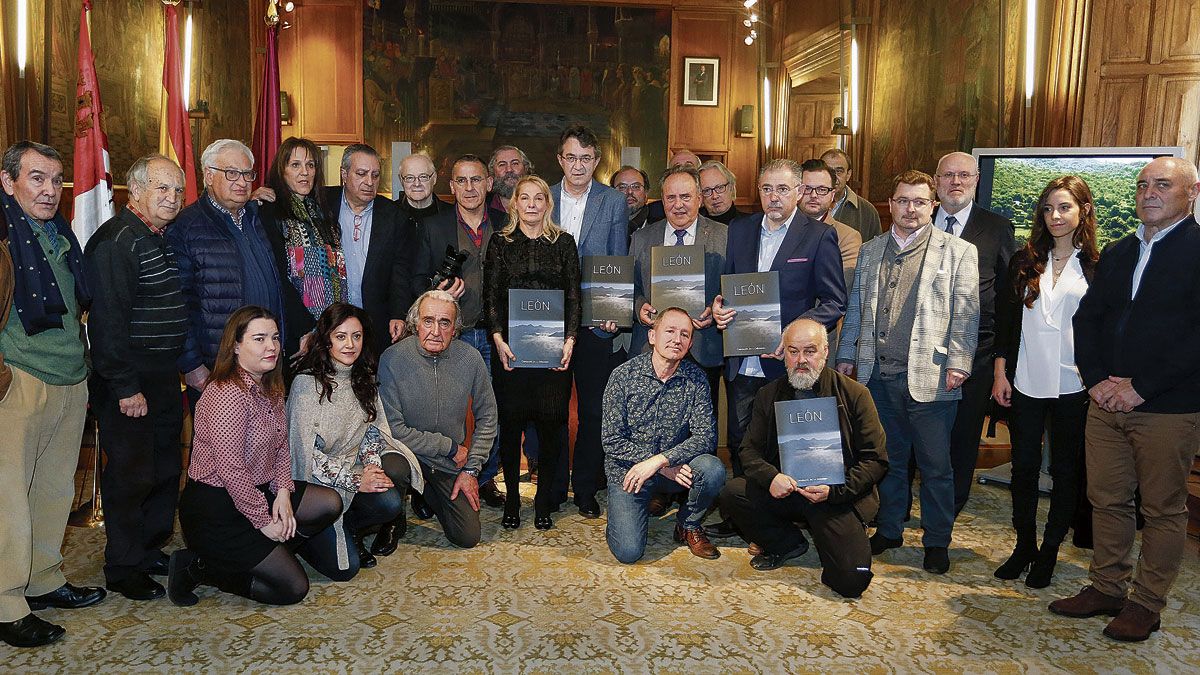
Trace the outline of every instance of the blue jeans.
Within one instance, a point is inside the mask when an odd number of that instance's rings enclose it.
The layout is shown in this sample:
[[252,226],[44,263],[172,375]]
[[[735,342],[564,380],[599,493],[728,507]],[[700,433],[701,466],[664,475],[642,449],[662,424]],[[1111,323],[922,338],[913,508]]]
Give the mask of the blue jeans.
[[[352,579],[360,569],[360,560],[354,538],[356,533],[372,526],[390,522],[402,512],[404,503],[404,491],[393,488],[381,493],[356,493],[350,506],[341,519],[307,540],[300,546],[298,553],[316,570],[333,581],[343,582]],[[342,567],[338,560],[338,551],[343,546],[347,556],[347,567]],[[343,543],[339,547],[339,538]]]
[[647,503],[655,493],[676,493],[688,490],[688,499],[679,509],[677,517],[678,524],[685,529],[699,529],[708,509],[717,497],[725,483],[726,471],[722,462],[714,455],[706,454],[695,458],[688,463],[692,471],[692,487],[688,489],[658,473],[649,479],[636,494],[626,493],[622,487],[624,474],[609,476],[608,503],[608,515],[606,537],[609,548],[619,562],[629,564],[638,561],[644,554],[647,540],[649,516]]
[[[481,328],[463,329],[460,335],[460,339],[472,346],[482,355],[490,378],[491,366],[491,359],[493,346],[487,331]],[[497,431],[491,451],[478,476],[478,483],[482,485],[494,479],[499,474],[499,435],[497,422]]]
[[890,539],[902,539],[903,523],[909,504],[908,474],[910,457],[915,452],[916,464],[921,474],[920,495],[923,547],[946,547],[950,545],[954,516],[954,483],[950,452],[950,435],[957,409],[957,401],[917,402],[911,397],[906,374],[883,376],[876,371],[869,380],[868,388],[876,405],[885,432],[889,470],[880,484],[880,507],[877,519],[879,534]]

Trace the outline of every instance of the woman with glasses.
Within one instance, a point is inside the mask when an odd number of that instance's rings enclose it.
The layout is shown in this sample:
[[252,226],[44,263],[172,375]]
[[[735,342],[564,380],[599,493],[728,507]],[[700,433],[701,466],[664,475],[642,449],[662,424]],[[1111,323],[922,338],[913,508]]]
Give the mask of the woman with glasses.
[[263,307],[245,306],[233,312],[224,328],[214,366],[195,409],[193,445],[187,483],[180,498],[179,519],[187,548],[175,551],[169,561],[168,596],[175,605],[190,606],[199,602],[193,590],[203,583],[262,603],[284,605],[300,602],[309,590],[308,576],[292,552],[297,544],[327,528],[341,513],[341,499],[333,489],[293,480],[280,358],[280,338],[276,317]]
[[[1025,584],[1033,589],[1049,586],[1056,564],[1058,549],[1084,500],[1079,497],[1085,493],[1084,433],[1089,397],[1075,364],[1072,319],[1092,277],[1098,258],[1095,205],[1088,185],[1076,176],[1064,176],[1051,181],[1041,194],[1034,210],[1031,237],[1013,257],[1009,267],[1010,284],[998,289],[995,374],[992,396],[1000,405],[1011,408],[1009,419],[1012,453],[1012,522],[1018,539],[1010,558],[993,573],[1000,579],[1015,579],[1028,569]],[[1048,418],[1053,488],[1041,548],[1037,544],[1036,521],[1043,438]]]
[[342,496],[342,517],[304,544],[301,554],[320,572],[334,581],[348,581],[362,568],[374,567],[377,559],[362,544],[365,529],[380,525],[373,550],[390,555],[405,530],[404,495],[411,485],[416,492],[423,491],[423,480],[412,452],[392,438],[378,393],[377,358],[374,352],[371,323],[364,310],[346,303],[334,303],[319,316],[309,350],[301,361],[287,402],[293,478],[333,488]]
[[[552,221],[553,201],[549,186],[538,176],[520,178],[509,201],[507,226],[492,235],[484,263],[484,313],[496,353],[492,361],[493,380],[499,411],[500,452],[507,496],[501,525],[512,530],[520,526],[519,482],[521,434],[533,422],[541,444],[539,452],[539,472],[547,478],[538,483],[534,503],[536,529],[551,529],[552,491],[561,451],[561,429],[567,422],[571,388],[570,363],[581,318],[579,261],[575,240]],[[512,362],[516,357],[508,342],[508,289],[563,290],[564,296],[565,337],[559,366],[549,369],[513,368]]]
[[[281,280],[286,330],[284,347],[286,354],[293,358],[304,352],[317,319],[325,309],[335,302],[345,302],[348,298],[346,266],[337,225],[328,217],[324,196],[324,180],[320,149],[309,139],[290,137],[281,144],[267,176],[267,184],[274,193],[274,200],[263,204],[261,214]],[[265,190],[255,193],[266,200]]]

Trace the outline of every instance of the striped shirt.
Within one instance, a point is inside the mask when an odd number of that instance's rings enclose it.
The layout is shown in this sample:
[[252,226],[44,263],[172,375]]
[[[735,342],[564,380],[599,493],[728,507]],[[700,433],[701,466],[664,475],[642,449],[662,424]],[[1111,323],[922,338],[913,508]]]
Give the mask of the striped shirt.
[[176,263],[161,234],[154,231],[132,209],[126,208],[103,225],[90,239],[85,254],[94,299],[88,322],[88,332],[92,347],[93,364],[97,375],[106,381],[118,397],[124,398],[138,392],[138,372],[172,371],[184,345],[187,327],[187,315]]

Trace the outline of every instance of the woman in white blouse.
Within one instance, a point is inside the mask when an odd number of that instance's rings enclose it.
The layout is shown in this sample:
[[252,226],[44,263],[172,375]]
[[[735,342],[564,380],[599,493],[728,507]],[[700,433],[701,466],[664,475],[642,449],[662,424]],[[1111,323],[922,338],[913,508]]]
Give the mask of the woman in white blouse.
[[[1011,557],[994,572],[999,579],[1015,579],[1028,570],[1025,585],[1036,589],[1048,586],[1052,577],[1059,548],[1076,515],[1084,485],[1084,431],[1089,397],[1075,364],[1072,319],[1089,284],[1098,258],[1094,199],[1086,183],[1074,175],[1053,179],[1038,198],[1029,242],[1011,258],[1008,287],[998,289],[995,379],[992,396],[1002,406],[1010,407],[1009,424],[1012,452],[1012,521],[1018,539]],[[1043,432],[1049,418],[1052,491],[1041,548],[1037,543],[1036,521]]]

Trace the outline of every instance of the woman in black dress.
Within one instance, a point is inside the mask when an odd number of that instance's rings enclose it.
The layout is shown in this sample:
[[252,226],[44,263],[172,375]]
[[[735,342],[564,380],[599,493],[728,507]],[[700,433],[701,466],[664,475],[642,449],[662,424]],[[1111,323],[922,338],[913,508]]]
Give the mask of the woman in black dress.
[[[537,176],[528,176],[518,181],[508,207],[509,221],[503,230],[493,233],[484,264],[484,311],[495,347],[492,370],[499,411],[500,450],[507,495],[502,525],[510,530],[520,526],[519,464],[522,432],[532,421],[541,442],[539,470],[543,476],[555,476],[561,452],[561,428],[567,423],[571,384],[569,367],[580,318],[580,269],[576,243],[572,236],[560,230],[551,218],[553,203],[549,186]],[[510,289],[560,290],[564,292],[565,337],[560,364],[552,369],[512,368],[514,354],[508,343],[508,298]],[[535,498],[535,527],[542,530],[552,527],[551,517],[553,480],[539,481]]]

